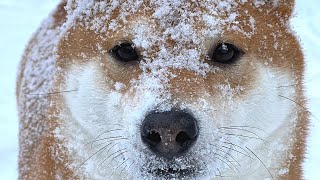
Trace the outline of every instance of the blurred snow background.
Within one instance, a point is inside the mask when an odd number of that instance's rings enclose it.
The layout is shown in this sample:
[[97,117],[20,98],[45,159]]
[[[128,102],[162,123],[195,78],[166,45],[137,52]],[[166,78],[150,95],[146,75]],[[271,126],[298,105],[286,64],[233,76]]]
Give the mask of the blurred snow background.
[[[15,97],[15,83],[17,66],[25,47],[33,32],[35,32],[41,22],[56,5],[60,0],[0,0],[0,53],[1,57],[0,64],[0,180],[6,180],[17,179],[18,130],[18,124]],[[295,17],[292,22],[295,30],[301,38],[302,45],[306,54],[307,64],[306,81],[308,97],[310,101],[309,107],[314,116],[319,119],[312,119],[311,134],[309,141],[307,159],[304,166],[306,172],[305,178],[308,180],[320,180],[320,85],[320,9],[320,0],[297,0],[297,4],[296,8]]]

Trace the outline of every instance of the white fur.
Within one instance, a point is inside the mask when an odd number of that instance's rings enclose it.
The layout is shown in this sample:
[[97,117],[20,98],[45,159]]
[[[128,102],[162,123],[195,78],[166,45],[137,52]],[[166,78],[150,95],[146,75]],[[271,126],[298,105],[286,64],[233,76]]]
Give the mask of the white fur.
[[[140,124],[147,113],[161,105],[170,109],[173,105],[190,110],[197,119],[200,126],[200,134],[198,140],[185,157],[179,158],[170,166],[182,169],[198,167],[200,172],[196,177],[190,177],[190,179],[220,179],[219,175],[227,176],[231,179],[251,179],[272,178],[268,171],[274,176],[286,172],[288,169],[273,169],[290,154],[286,154],[292,143],[287,141],[294,126],[293,122],[296,117],[293,111],[295,107],[292,102],[278,96],[281,95],[286,97],[293,98],[294,92],[287,89],[283,92],[279,86],[293,82],[288,72],[281,72],[262,64],[257,64],[258,82],[250,89],[232,89],[224,82],[218,87],[222,93],[217,95],[202,92],[204,96],[192,102],[188,101],[174,102],[169,92],[163,89],[155,92],[152,82],[156,82],[155,77],[149,77],[150,83],[145,83],[148,78],[140,76],[130,88],[130,93],[122,93],[120,88],[113,88],[120,84],[106,78],[98,59],[92,59],[87,64],[75,64],[68,70],[66,80],[66,89],[78,91],[64,94],[65,104],[67,111],[61,114],[62,124],[56,131],[57,135],[66,142],[66,146],[74,159],[72,166],[76,168],[81,167],[78,173],[89,179],[104,179],[108,178],[117,179],[157,179],[143,170],[155,168],[168,167],[163,161],[152,154],[142,142],[140,138]],[[103,145],[96,147],[100,143],[109,141],[118,137],[125,139],[113,141],[104,151],[98,151]],[[232,126],[251,126],[243,130],[229,129],[224,130],[220,128]],[[237,98],[232,98],[232,92],[241,94],[241,91],[249,91],[248,95]],[[225,134],[234,134],[255,137],[251,138],[239,137]],[[107,138],[91,144],[86,144],[96,139]],[[228,166],[220,160],[224,155]],[[232,142],[238,146],[232,146],[226,142]],[[231,98],[223,98],[221,94],[223,94]],[[197,166],[188,162],[198,162]],[[232,148],[238,151],[232,150],[228,152],[228,148]],[[105,132],[109,130],[115,131]]]

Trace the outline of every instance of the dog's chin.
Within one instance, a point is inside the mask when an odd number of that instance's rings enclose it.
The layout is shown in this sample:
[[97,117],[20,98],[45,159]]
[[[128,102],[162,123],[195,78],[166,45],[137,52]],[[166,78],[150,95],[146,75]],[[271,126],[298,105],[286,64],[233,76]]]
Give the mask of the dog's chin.
[[189,178],[193,178],[197,176],[201,171],[200,165],[197,162],[194,158],[190,158],[185,156],[184,156],[177,158],[173,158],[172,160],[168,160],[164,158],[159,158],[153,159],[144,164],[142,168],[142,170],[147,176],[151,176],[156,178],[167,179],[173,179],[177,178],[180,179]]
[[153,176],[165,178],[181,178],[194,177],[196,173],[196,170],[192,168],[186,169],[167,168],[166,168],[159,168],[152,171],[147,172],[153,175]]

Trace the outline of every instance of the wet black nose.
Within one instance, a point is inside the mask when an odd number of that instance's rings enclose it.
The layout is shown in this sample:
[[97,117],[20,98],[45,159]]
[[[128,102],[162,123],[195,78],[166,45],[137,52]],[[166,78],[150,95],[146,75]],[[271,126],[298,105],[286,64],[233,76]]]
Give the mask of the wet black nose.
[[184,111],[172,110],[173,111],[161,112],[153,112],[147,115],[144,120],[142,124],[141,131],[141,136],[144,143],[146,143],[151,150],[158,155],[171,159],[171,158],[180,156],[189,149],[193,145],[197,138],[199,133],[199,128],[196,119],[192,116]]

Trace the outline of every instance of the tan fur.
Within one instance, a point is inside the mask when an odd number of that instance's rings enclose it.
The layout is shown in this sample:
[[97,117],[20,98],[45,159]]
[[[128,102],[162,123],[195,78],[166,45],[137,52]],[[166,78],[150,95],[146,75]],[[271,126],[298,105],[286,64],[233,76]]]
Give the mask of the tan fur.
[[[54,179],[58,173],[62,179],[73,179],[77,177],[77,172],[69,168],[70,160],[62,142],[58,141],[53,132],[59,124],[57,116],[60,112],[59,107],[63,107],[63,101],[58,93],[43,95],[42,94],[59,91],[59,86],[63,84],[64,71],[56,71],[52,78],[56,77],[54,88],[42,89],[43,84],[53,79],[42,79],[41,75],[36,77],[39,84],[36,89],[27,89],[30,77],[25,76],[26,65],[31,59],[31,50],[36,47],[39,39],[36,34],[26,49],[20,66],[20,70],[17,81],[17,101],[19,106],[20,126],[20,137],[19,142],[27,145],[20,148],[19,163],[19,179]],[[227,42],[231,42],[243,48],[245,52],[243,59],[249,59],[253,57],[264,59],[273,59],[269,65],[280,71],[290,71],[296,79],[295,91],[297,99],[297,107],[298,116],[301,117],[294,133],[296,139],[291,153],[297,157],[289,162],[283,162],[283,166],[289,164],[290,172],[279,179],[302,179],[302,169],[301,165],[304,158],[305,141],[308,128],[308,115],[303,108],[305,103],[302,84],[304,67],[303,56],[296,38],[286,28],[287,23],[282,21],[287,21],[291,15],[294,2],[290,0],[276,9],[267,4],[263,13],[249,6],[240,8],[245,9],[259,22],[266,22],[256,25],[255,34],[249,38],[236,31],[227,30],[222,38]],[[119,40],[132,38],[124,32],[108,32],[104,35],[98,34],[81,26],[68,30],[68,35],[60,40],[57,45],[57,53],[56,68],[67,69],[74,63],[83,63],[92,57],[111,58],[107,53]],[[254,72],[258,70],[248,64],[248,61],[244,61],[238,66],[234,66],[220,74],[209,74],[205,79],[193,72],[186,70],[172,70],[179,76],[169,81],[170,89],[176,99],[187,99],[191,101],[205,91],[210,94],[215,94],[219,93],[216,88],[212,88],[212,84],[218,84],[228,77],[232,88],[240,83],[247,90],[235,98],[240,98],[250,93],[250,87],[254,87],[257,80]],[[109,60],[103,67],[106,76],[114,81],[128,85],[130,81],[140,75],[141,71],[137,65],[123,65]],[[51,15],[54,19],[53,23],[46,31],[52,30],[58,32],[58,28],[66,21],[65,1],[58,6],[55,12]],[[40,49],[38,51],[46,51],[45,55],[34,60],[33,68],[37,68],[37,64],[41,64],[43,59],[54,56],[52,49]],[[282,52],[274,51],[274,45],[277,41]],[[238,16],[239,22],[248,21],[246,16]],[[102,42],[102,50],[97,49],[96,44]],[[145,12],[138,13],[138,17],[143,17]],[[224,65],[207,62],[224,68]],[[28,101],[21,100],[24,96],[28,96]],[[208,45],[208,51],[212,51],[212,45]],[[275,40],[273,35],[275,33],[279,34]],[[59,154],[58,159],[51,154]],[[175,42],[168,42],[168,46],[173,44]],[[121,91],[129,91],[128,87]],[[255,47],[264,47],[261,50]],[[249,30],[251,27],[243,27]],[[133,17],[132,21],[138,20]],[[198,24],[200,29],[202,24]],[[278,17],[287,17],[281,19]],[[69,59],[74,61],[65,61]],[[190,81],[183,80],[190,79]]]

